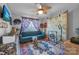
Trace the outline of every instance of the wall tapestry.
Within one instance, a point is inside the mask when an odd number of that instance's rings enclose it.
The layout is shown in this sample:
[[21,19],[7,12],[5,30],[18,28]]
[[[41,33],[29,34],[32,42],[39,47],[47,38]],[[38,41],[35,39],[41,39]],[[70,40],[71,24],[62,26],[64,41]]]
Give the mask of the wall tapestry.
[[35,31],[39,31],[40,27],[39,29],[40,26],[39,21],[39,19],[34,19],[26,17],[22,17],[22,24],[21,22],[22,31],[25,32]]

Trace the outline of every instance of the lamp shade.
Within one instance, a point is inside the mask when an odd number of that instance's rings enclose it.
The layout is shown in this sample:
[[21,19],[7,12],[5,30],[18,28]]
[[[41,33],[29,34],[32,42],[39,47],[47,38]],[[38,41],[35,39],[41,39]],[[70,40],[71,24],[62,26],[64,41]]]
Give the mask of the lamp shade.
[[9,9],[7,5],[3,5],[2,16],[3,20],[9,22],[10,22],[11,18],[10,19],[11,15]]
[[14,22],[14,25],[18,24],[17,25],[21,23],[21,20],[19,19],[14,19],[13,24]]

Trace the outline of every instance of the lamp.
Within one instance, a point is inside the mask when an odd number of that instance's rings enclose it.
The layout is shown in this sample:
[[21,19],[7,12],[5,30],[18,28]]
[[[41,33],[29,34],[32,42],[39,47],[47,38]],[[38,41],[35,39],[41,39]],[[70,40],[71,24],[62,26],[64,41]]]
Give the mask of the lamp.
[[13,23],[16,25],[16,24],[20,24],[21,22],[21,20],[19,19],[14,19]]
[[39,9],[38,12],[38,14],[43,14],[43,9]]
[[19,34],[21,26],[21,20],[19,19],[14,19],[13,24],[14,22],[14,27],[16,28],[17,34]]
[[42,5],[40,4],[38,4],[38,9],[37,13],[39,14],[43,14],[44,10],[43,12]]

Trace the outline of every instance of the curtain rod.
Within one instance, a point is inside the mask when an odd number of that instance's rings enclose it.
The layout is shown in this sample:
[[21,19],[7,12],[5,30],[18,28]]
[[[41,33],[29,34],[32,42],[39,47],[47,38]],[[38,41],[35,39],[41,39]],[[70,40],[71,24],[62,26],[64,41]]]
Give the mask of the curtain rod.
[[25,17],[21,16],[22,18],[29,19],[35,20],[39,20],[40,19],[29,17]]

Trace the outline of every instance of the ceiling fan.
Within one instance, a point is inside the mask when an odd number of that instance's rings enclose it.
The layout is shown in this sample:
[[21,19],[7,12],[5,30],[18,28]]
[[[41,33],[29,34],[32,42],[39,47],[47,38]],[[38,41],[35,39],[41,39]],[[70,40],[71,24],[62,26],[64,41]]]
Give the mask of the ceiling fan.
[[38,14],[47,14],[49,9],[51,9],[51,6],[47,5],[49,4],[44,3],[41,3],[37,4],[37,10],[36,10]]

